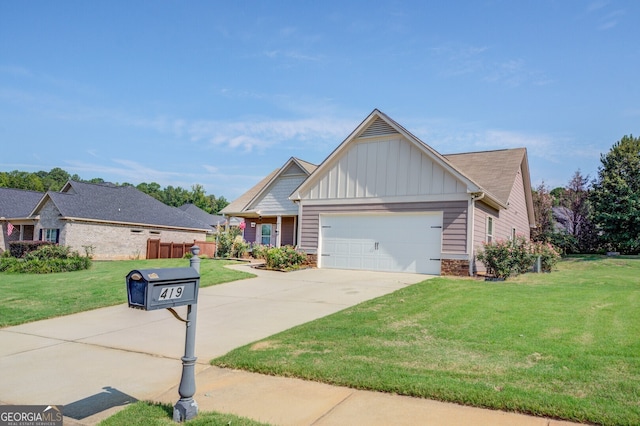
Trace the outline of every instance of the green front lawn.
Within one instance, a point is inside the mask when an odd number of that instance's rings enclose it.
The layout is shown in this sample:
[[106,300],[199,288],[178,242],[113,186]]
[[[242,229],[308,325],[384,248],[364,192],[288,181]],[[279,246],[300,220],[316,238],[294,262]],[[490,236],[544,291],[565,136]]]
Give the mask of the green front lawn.
[[[189,267],[189,259],[164,259],[160,260],[94,261],[90,269],[82,271],[47,274],[26,274],[0,273],[0,327],[14,325],[93,309],[127,302],[125,278],[132,269],[140,269],[178,267]],[[206,259],[202,259],[200,266],[200,286],[204,287],[254,276],[254,275],[229,269],[223,266],[234,262]]]
[[640,424],[640,259],[584,257],[565,260],[559,264],[558,271],[550,274],[528,274],[503,282],[487,282],[471,279],[437,278],[408,287],[391,294],[273,336],[260,342],[240,348],[211,362],[216,365],[278,375],[298,377],[357,388],[388,392],[577,421],[607,424]]

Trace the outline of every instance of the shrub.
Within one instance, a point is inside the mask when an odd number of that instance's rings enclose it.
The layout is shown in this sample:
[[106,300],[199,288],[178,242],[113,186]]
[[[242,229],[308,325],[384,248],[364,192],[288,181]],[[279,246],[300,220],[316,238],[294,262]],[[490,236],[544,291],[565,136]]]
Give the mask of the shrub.
[[[237,237],[241,236],[241,230],[236,227],[232,227],[224,231],[221,226],[217,226],[216,245],[216,256],[221,257],[233,257],[233,246],[235,242]],[[248,250],[248,244],[247,247]]]
[[10,255],[15,258],[21,258],[28,253],[36,250],[43,246],[49,245],[53,245],[53,243],[46,241],[17,241],[15,242],[10,242],[9,247]]
[[237,235],[234,240],[231,247],[231,257],[237,258],[241,258],[245,256],[248,252],[250,245],[243,240],[242,236]]
[[13,272],[14,268],[16,268],[16,264],[20,262],[17,258],[13,257],[9,257],[3,256],[0,260],[0,272]]
[[54,245],[44,245],[34,251],[29,252],[24,255],[25,260],[40,259],[38,260],[61,259],[66,259],[75,256],[80,256],[76,253],[72,253],[70,247],[66,246]]
[[488,273],[496,277],[505,279],[509,277],[524,273],[530,270],[536,261],[537,257],[541,255],[542,266],[542,270],[548,272],[553,268],[560,258],[560,251],[548,243],[533,243],[521,236],[517,236],[514,240],[500,240],[495,242],[483,244],[483,249],[477,253],[477,259],[483,263]]
[[266,259],[266,253],[269,248],[269,246],[257,243],[254,243],[251,247],[252,252],[252,256],[257,259]]
[[267,268],[271,269],[286,270],[298,269],[302,264],[306,263],[306,253],[297,251],[293,246],[284,246],[282,247],[273,247],[266,250],[265,256]]
[[536,242],[538,243],[533,243],[533,250],[534,256],[536,259],[539,255],[541,259],[541,268],[543,272],[550,272],[555,266],[561,258],[561,254],[560,249],[556,248],[552,244],[548,243]]
[[0,272],[29,273],[41,274],[45,273],[64,272],[68,272],[87,269],[91,266],[91,258],[87,256],[82,256],[76,251],[71,251],[70,247],[53,245],[42,245],[39,249],[26,253],[23,258],[18,258],[12,257],[0,259]]

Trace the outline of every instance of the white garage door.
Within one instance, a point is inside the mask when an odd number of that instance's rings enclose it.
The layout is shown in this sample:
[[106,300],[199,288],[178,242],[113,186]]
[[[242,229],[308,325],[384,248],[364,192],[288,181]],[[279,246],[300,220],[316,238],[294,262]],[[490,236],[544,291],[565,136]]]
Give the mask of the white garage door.
[[423,214],[388,214],[344,215],[328,214],[320,216],[320,234],[319,263],[321,268],[351,269],[436,274],[440,274],[440,265],[442,230],[442,213]]

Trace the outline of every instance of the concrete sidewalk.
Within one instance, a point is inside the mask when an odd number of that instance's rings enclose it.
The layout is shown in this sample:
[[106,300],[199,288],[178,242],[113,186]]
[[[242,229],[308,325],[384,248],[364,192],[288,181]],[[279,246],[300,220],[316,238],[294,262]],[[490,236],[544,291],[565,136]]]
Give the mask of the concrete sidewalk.
[[[567,426],[573,423],[512,413],[481,409],[417,398],[359,390],[297,379],[269,376],[241,371],[211,367],[198,374],[198,389],[194,397],[201,411],[215,411],[234,414],[275,425],[323,425],[409,426],[422,425],[445,426],[471,425],[478,426]],[[177,386],[159,396],[154,400],[174,405],[178,398]]]
[[[209,367],[208,361],[234,348],[396,290],[428,278],[422,275],[310,269],[287,274],[277,272],[253,270],[259,277],[201,289],[199,295],[196,346],[196,398],[201,411],[214,410],[233,413],[277,424],[417,424],[456,425],[465,413],[477,417],[487,413],[489,422],[473,424],[499,424],[496,419],[509,417],[508,425],[548,425],[545,419],[474,409],[412,398],[358,391],[299,380],[270,377]],[[0,404],[64,405],[65,425],[93,425],[135,400],[149,400],[175,403],[178,398],[177,388],[182,368],[180,359],[184,351],[185,326],[165,310],[145,312],[120,305],[67,316],[0,329]],[[246,264],[233,267],[249,270]]]

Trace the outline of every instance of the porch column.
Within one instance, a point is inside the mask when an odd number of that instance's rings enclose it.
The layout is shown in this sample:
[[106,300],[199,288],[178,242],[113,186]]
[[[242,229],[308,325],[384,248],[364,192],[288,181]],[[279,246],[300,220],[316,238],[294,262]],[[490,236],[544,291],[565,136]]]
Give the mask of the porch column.
[[282,216],[278,214],[277,219],[275,232],[276,234],[276,247],[281,247],[281,234],[282,220]]

